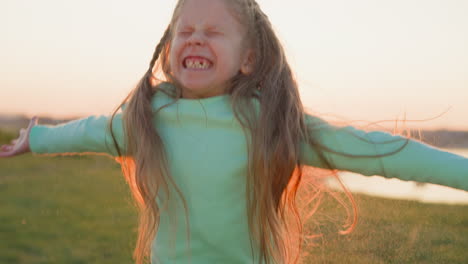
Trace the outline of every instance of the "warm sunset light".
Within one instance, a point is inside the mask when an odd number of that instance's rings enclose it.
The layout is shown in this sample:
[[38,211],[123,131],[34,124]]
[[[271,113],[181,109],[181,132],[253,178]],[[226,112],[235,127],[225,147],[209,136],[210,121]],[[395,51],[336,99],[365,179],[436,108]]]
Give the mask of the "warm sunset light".
[[313,263],[467,263],[468,255],[468,0],[89,0],[0,0],[0,234],[0,263],[133,263],[137,264],[274,263],[302,264]]
[[[399,118],[416,119],[431,118],[451,109],[441,117],[431,121],[407,125],[422,128],[439,128],[468,129],[468,1],[421,0],[389,1],[357,0],[303,1],[258,0],[269,16],[284,44],[299,81],[304,104],[317,113],[345,118],[349,120],[364,119],[370,121]],[[60,117],[110,113],[134,86],[146,69],[154,48],[168,23],[175,1],[159,0],[121,1],[95,1],[91,0],[71,1],[47,0],[41,1],[5,0],[0,11],[0,32],[2,40],[0,71],[1,102],[0,114],[34,114]]]

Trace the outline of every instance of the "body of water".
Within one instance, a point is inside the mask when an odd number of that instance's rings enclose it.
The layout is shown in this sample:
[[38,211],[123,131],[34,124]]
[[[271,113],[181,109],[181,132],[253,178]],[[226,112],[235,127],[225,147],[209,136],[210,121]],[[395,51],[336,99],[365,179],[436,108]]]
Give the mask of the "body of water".
[[[340,175],[343,182],[352,192],[359,193],[382,197],[400,199],[416,200],[421,202],[432,203],[463,204],[468,204],[468,192],[465,191],[434,184],[410,182],[396,179],[389,179],[379,176],[374,176],[370,177],[348,172],[342,172]],[[468,158],[468,149],[444,149],[445,150]],[[336,186],[336,183],[331,182],[331,186]],[[468,181],[468,175],[466,180]]]

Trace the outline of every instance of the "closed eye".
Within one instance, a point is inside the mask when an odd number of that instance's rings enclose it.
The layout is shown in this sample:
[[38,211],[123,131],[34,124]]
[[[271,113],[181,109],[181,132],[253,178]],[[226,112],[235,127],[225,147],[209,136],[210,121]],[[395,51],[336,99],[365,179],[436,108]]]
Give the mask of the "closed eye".
[[181,31],[177,33],[179,34],[178,35],[184,36],[188,36],[193,32],[189,31]]
[[221,35],[224,33],[217,31],[208,31],[206,32],[207,36],[216,36]]

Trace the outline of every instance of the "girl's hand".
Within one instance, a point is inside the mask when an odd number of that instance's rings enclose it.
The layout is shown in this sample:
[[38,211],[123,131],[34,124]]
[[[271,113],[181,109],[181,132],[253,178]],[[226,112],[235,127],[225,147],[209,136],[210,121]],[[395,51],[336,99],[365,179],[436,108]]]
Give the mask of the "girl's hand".
[[11,157],[23,154],[29,152],[30,152],[29,142],[29,138],[30,132],[33,126],[37,125],[38,121],[38,119],[35,115],[31,120],[27,128],[26,129],[22,128],[19,133],[21,133],[20,134],[18,138],[11,141],[11,144],[7,145],[2,145],[0,148],[0,158],[7,157]]

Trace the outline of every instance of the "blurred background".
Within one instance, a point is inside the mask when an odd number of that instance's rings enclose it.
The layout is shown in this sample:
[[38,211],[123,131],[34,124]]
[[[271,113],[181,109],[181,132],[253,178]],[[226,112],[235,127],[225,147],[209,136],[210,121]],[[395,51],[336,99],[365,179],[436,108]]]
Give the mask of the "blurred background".
[[[286,7],[283,0],[260,0],[259,3],[268,15],[285,47],[292,67],[296,71],[303,102],[309,111],[337,124],[350,124],[360,128],[392,131],[404,127],[412,130],[415,137],[433,145],[465,155],[468,147],[468,59],[468,2],[463,0],[444,1],[440,0],[382,1],[363,0],[351,1],[307,1],[291,0]],[[1,87],[0,128],[15,133],[33,115],[39,115],[41,123],[54,124],[93,114],[110,114],[129,92],[146,70],[154,49],[170,19],[176,1],[141,0],[137,1],[70,1],[48,0],[39,2],[3,0],[0,15],[0,32],[3,38],[0,54]],[[377,125],[367,126],[376,121]]]
[[[277,0],[258,0],[259,4],[269,16],[286,49],[293,69],[299,81],[304,104],[317,113],[339,116],[351,120],[377,120],[402,118],[405,112],[407,119],[427,119],[446,113],[432,121],[407,124],[419,128],[433,128],[468,129],[466,117],[468,110],[468,23],[468,2],[463,0],[410,0],[380,1],[364,0],[348,1],[344,0],[314,1],[291,0],[287,3]],[[9,114],[43,115],[60,118],[110,112],[133,87],[146,70],[153,51],[170,19],[175,1],[148,0],[128,1],[117,0],[111,1],[71,1],[49,0],[39,1],[17,0],[1,0],[0,31],[2,38],[1,61],[0,65],[2,98],[0,113]]]
[[[404,126],[425,142],[468,157],[468,0],[403,0],[385,1],[363,0],[307,0],[257,0],[271,21],[284,45],[299,84],[303,102],[309,111],[337,124],[351,124],[358,127],[391,131]],[[63,1],[57,0],[0,0],[0,99],[0,145],[17,136],[18,129],[25,126],[32,115],[38,115],[42,124],[55,124],[90,115],[111,113],[130,91],[146,70],[154,49],[170,19],[176,1],[158,0],[100,0]],[[7,201],[0,220],[0,263],[108,263],[126,263],[130,261],[135,216],[128,193],[117,166],[110,160],[100,157],[69,157],[39,158],[30,155],[7,160],[0,160],[0,200]],[[468,193],[444,187],[342,173],[345,184],[368,204],[361,208],[370,226],[377,207],[399,210],[409,207],[407,214],[427,215],[426,223],[416,223],[407,229],[397,226],[383,234],[368,238],[364,228],[353,237],[360,239],[362,250],[372,249],[366,255],[354,247],[354,256],[362,263],[386,263],[400,256],[400,262],[463,263],[468,257],[462,250],[468,246],[466,205],[468,201]],[[339,259],[349,258],[344,247],[351,251],[353,246],[343,242],[335,251],[332,245],[322,255],[323,262],[330,263],[330,254]],[[122,229],[133,230],[116,239],[119,230],[106,226],[109,221]],[[437,251],[448,247],[454,249],[437,262]],[[356,193],[395,198],[394,202],[361,196]],[[386,223],[387,219],[375,219],[375,232]],[[408,224],[409,216],[395,216],[394,221]],[[398,230],[404,230],[409,236],[397,237]],[[108,249],[105,244],[118,241],[118,245]],[[414,249],[415,240],[424,246]],[[443,227],[446,234],[435,237]],[[385,121],[370,127],[366,125],[378,121]],[[329,238],[338,245],[339,238]],[[427,202],[423,206],[413,201]]]

